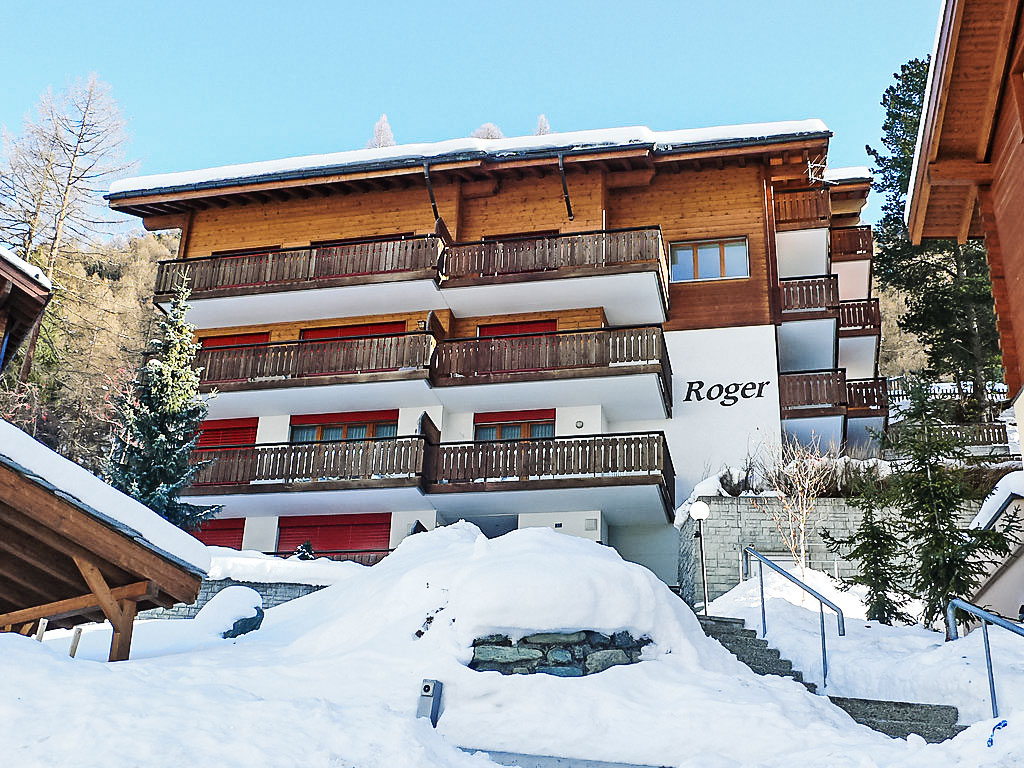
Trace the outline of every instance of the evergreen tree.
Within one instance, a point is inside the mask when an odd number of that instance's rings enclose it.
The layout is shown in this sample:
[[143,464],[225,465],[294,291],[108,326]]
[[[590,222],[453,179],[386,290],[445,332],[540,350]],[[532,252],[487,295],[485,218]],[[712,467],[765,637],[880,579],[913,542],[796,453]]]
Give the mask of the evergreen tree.
[[471,137],[475,138],[490,139],[499,139],[504,138],[504,135],[498,126],[491,122],[488,122],[483,124],[472,133]]
[[537,125],[534,132],[534,135],[544,135],[549,134],[552,132],[550,124],[545,114],[540,114],[537,121]]
[[315,552],[310,541],[306,539],[306,541],[297,546],[293,554],[293,556],[305,561],[317,559],[316,558]]
[[192,530],[218,510],[220,506],[202,506],[181,502],[178,497],[180,490],[190,484],[201,466],[189,462],[200,427],[207,413],[207,402],[199,395],[199,372],[192,366],[199,346],[194,340],[195,327],[185,321],[189,291],[186,280],[181,282],[166,317],[160,321],[159,337],[151,342],[151,358],[138,369],[134,378],[116,397],[114,407],[114,431],[112,447],[104,468],[105,479],[113,486],[133,497],[174,524],[186,530]]
[[388,119],[386,114],[382,114],[374,126],[372,138],[367,142],[367,148],[374,148],[395,146],[396,142],[389,124]]
[[[944,405],[931,395],[930,388],[920,381],[911,381],[910,401],[897,436],[883,435],[883,447],[894,451],[893,472],[887,479],[884,503],[899,513],[910,563],[909,586],[912,593],[923,601],[925,623],[929,625],[939,618],[946,622],[945,608],[952,598],[969,599],[987,573],[986,566],[1008,556],[1013,538],[1009,533],[993,530],[965,529],[961,524],[962,511],[967,502],[977,499],[979,495],[968,481],[965,468],[966,450],[954,434],[941,428]],[[946,630],[949,639],[950,629],[947,623]]]
[[877,252],[874,261],[874,273],[884,287],[896,289],[906,297],[907,307],[898,320],[900,328],[919,337],[926,347],[929,370],[936,375],[952,375],[959,381],[972,381],[975,412],[980,414],[988,403],[985,385],[988,380],[1001,377],[998,339],[985,251],[979,242],[959,244],[951,240],[934,240],[915,246],[911,244],[903,217],[928,72],[928,60],[913,59],[902,66],[880,101],[886,110],[882,139],[883,151],[865,147],[874,161],[876,178],[874,190],[885,195],[882,218],[876,229]]

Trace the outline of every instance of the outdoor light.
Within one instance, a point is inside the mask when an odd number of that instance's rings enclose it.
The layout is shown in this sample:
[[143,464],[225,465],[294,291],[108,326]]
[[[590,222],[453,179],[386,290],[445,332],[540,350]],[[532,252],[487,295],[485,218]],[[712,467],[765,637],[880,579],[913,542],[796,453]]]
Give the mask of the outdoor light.
[[710,512],[710,508],[708,504],[700,500],[696,500],[690,506],[689,511],[689,515],[693,520],[697,522],[697,530],[694,537],[700,540],[700,552],[703,594],[704,599],[703,608],[704,615],[708,616],[709,593],[708,589],[703,530],[703,522],[708,519]]
[[584,424],[585,423],[581,420],[577,420],[576,423],[576,428],[579,429],[583,428]]

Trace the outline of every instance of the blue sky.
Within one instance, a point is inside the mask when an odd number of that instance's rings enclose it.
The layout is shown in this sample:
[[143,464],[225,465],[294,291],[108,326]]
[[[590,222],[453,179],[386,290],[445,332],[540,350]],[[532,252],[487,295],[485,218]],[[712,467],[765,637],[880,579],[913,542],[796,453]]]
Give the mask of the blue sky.
[[806,0],[674,2],[301,2],[177,2],[20,3],[4,9],[0,64],[3,80],[0,123],[13,132],[47,86],[61,87],[70,79],[94,72],[109,83],[128,121],[138,173],[154,173],[363,147],[379,114],[386,111],[398,142],[431,141],[467,135],[483,122],[493,121],[509,136],[533,132],[538,113],[545,113],[555,131],[641,124],[660,129],[821,117],[835,133],[830,152],[831,165],[867,165],[864,143],[877,145],[882,117],[878,99],[902,61],[930,52],[941,0]]

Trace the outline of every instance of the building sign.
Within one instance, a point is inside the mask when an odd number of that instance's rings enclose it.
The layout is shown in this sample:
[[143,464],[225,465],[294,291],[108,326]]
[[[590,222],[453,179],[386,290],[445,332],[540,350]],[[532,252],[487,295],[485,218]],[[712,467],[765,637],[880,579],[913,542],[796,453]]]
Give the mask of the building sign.
[[719,383],[708,384],[700,379],[686,382],[686,393],[684,401],[711,402],[718,402],[719,405],[727,407],[734,405],[741,399],[754,399],[763,398],[765,388],[771,383],[770,381],[741,383],[735,382],[725,384]]

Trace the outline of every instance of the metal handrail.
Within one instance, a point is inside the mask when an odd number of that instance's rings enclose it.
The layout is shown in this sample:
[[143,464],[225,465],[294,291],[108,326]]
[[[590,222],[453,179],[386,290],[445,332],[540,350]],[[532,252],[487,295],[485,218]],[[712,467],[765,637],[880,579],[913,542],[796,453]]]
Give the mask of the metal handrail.
[[991,652],[987,627],[990,622],[1024,638],[1024,627],[1014,623],[1004,618],[958,598],[954,598],[949,603],[946,610],[947,623],[950,629],[951,640],[959,639],[958,631],[955,619],[955,615],[957,608],[980,619],[981,618],[992,714],[993,718],[998,717],[998,711],[991,657]]
[[748,546],[744,548],[744,556],[754,556],[758,561],[759,565],[760,593],[762,625],[762,637],[766,637],[766,620],[764,590],[764,577],[763,570],[764,564],[799,587],[819,601],[821,646],[823,679],[822,684],[823,689],[827,687],[827,679],[828,667],[825,634],[824,607],[826,605],[836,613],[838,636],[845,636],[845,622],[843,612],[837,605],[754,549]]

